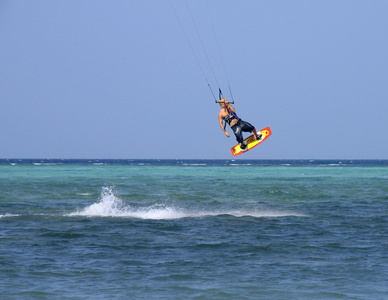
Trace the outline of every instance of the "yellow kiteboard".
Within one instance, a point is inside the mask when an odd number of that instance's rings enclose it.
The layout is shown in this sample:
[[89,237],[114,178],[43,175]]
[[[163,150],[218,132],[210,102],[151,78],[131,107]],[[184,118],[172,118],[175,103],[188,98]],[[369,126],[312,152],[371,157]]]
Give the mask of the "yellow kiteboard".
[[260,140],[257,140],[254,134],[253,134],[245,139],[243,140],[247,142],[247,146],[245,151],[241,151],[240,144],[238,144],[231,148],[232,155],[235,156],[239,155],[250,150],[258,145],[268,138],[271,134],[271,130],[270,127],[267,127],[267,128],[260,130],[262,137]]

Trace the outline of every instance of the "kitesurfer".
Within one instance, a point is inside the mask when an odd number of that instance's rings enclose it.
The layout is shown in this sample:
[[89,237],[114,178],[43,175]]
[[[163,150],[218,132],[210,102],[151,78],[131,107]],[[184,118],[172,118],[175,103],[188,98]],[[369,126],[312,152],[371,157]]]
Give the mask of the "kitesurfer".
[[218,115],[218,118],[221,129],[222,129],[227,137],[230,137],[229,133],[225,130],[225,126],[223,124],[223,120],[228,123],[230,127],[233,131],[235,135],[237,142],[240,143],[240,147],[242,151],[246,151],[247,144],[246,141],[244,142],[243,136],[242,132],[253,132],[257,140],[260,140],[262,137],[261,133],[256,131],[255,127],[249,123],[239,118],[236,114],[235,108],[224,98],[222,98],[217,102],[221,105],[221,109]]

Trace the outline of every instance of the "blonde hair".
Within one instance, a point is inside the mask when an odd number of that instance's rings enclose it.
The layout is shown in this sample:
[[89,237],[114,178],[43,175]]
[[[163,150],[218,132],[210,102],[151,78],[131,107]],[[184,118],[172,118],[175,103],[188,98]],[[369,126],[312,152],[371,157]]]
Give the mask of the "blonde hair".
[[222,97],[218,102],[219,104],[224,103],[226,102],[226,98]]

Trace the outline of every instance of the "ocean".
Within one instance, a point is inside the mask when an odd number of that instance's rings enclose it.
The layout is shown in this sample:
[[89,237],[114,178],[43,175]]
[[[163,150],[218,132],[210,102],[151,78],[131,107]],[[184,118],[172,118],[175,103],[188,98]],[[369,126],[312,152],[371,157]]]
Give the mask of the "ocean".
[[388,160],[135,160],[77,160],[1,159],[0,164],[0,299],[388,299]]

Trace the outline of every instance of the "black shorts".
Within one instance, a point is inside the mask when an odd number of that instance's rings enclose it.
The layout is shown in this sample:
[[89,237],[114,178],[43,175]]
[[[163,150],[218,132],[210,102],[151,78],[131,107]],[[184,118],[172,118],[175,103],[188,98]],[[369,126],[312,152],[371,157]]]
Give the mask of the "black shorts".
[[247,122],[240,119],[235,125],[231,127],[236,137],[236,141],[237,139],[238,143],[242,143],[243,141],[243,137],[242,132],[252,132],[255,128],[254,126]]

